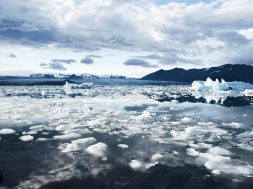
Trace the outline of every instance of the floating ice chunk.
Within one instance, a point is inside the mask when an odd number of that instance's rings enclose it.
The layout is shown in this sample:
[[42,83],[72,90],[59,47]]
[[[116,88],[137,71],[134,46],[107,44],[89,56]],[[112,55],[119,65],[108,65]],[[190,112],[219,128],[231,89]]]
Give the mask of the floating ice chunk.
[[0,130],[0,134],[4,135],[5,134],[14,134],[15,132],[15,130],[7,128],[8,129],[2,129]]
[[68,144],[67,145],[62,151],[63,153],[74,152],[72,151],[77,151],[85,149],[90,145],[94,144],[96,141],[97,140],[93,137],[88,137],[90,138],[84,138],[71,141],[71,142],[72,143]]
[[236,81],[232,82],[229,82],[229,86],[230,85],[232,89],[241,90],[249,89],[253,89],[253,85],[249,83],[242,82]]
[[[253,167],[250,165],[234,165],[232,162],[228,161],[207,161],[204,166],[211,170],[221,170],[219,171],[228,174],[239,175],[252,176],[253,172]],[[217,173],[216,171],[213,173]]]
[[198,122],[197,124],[201,126],[213,126],[216,125],[212,122]]
[[144,120],[145,119],[150,119],[151,117],[151,113],[147,111],[144,111],[142,114],[136,117],[138,119]]
[[126,144],[118,144],[118,147],[121,147],[119,148],[126,149],[130,147]]
[[196,91],[211,91],[215,92],[216,91],[226,91],[231,89],[229,84],[225,81],[222,78],[221,84],[217,78],[214,82],[212,79],[208,78],[207,78],[205,82],[201,81],[193,81],[192,86],[191,88]]
[[43,90],[42,89],[41,94],[44,98],[46,96],[46,92]]
[[187,148],[186,151],[187,154],[191,156],[198,156],[200,153],[193,148]]
[[213,174],[217,174],[216,175],[221,173],[220,170],[216,169],[215,168],[212,172]]
[[69,125],[59,125],[54,129],[57,131],[62,131],[69,130],[70,129]]
[[185,123],[191,122],[192,118],[189,117],[185,117],[180,120]]
[[244,95],[247,96],[253,96],[253,89],[247,89],[244,91]]
[[20,139],[20,140],[25,141],[29,141],[33,140],[33,136],[29,135],[23,135],[25,136],[21,136]]
[[153,154],[151,158],[151,161],[154,162],[155,162],[162,158],[164,155],[157,153],[155,154]]
[[64,131],[64,134],[72,133],[83,134],[90,134],[93,132],[88,129],[71,129],[73,130],[68,130]]
[[93,83],[88,83],[76,84],[70,83],[66,81],[65,85],[63,86],[63,90],[64,90],[66,94],[72,94],[72,89],[89,89],[93,87]]
[[27,131],[23,131],[22,134],[25,135],[33,135],[38,134],[38,132],[34,130],[33,130],[26,132]]
[[244,125],[242,123],[232,122],[230,123],[222,123],[223,126],[226,126],[232,128],[240,128]]
[[200,148],[201,149],[208,148],[208,149],[212,147],[212,145],[211,144],[203,143],[194,144],[192,140],[189,144],[190,147],[199,149]]
[[40,142],[48,141],[48,139],[46,138],[38,138],[37,141],[42,141]]
[[137,170],[142,170],[144,166],[144,165],[141,161],[137,160],[131,160],[131,162],[129,164],[132,169]]
[[191,88],[196,91],[200,91],[205,89],[205,85],[204,87],[203,83],[204,85],[203,81],[193,81]]
[[231,153],[231,152],[224,148],[218,147],[220,146],[214,146],[216,147],[211,147],[207,152],[209,153],[223,155],[230,155]]
[[65,140],[70,139],[79,138],[82,136],[80,134],[74,133],[68,133],[70,134],[58,135],[54,136],[53,138],[57,140]]
[[32,126],[29,128],[30,130],[41,131],[46,130],[51,131],[55,129],[53,128],[48,126],[42,125],[35,125],[37,126]]
[[101,142],[97,143],[88,147],[86,150],[88,153],[93,155],[97,157],[104,157],[106,153],[107,147],[108,146],[104,143]]
[[212,87],[213,86],[213,82],[215,82],[210,78],[208,77],[204,83],[204,85],[208,87]]

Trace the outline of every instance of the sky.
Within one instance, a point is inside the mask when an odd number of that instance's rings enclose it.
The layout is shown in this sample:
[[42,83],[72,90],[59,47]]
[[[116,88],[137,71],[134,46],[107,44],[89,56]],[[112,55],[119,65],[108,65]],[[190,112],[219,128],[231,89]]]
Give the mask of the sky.
[[28,75],[34,73],[50,73],[77,74],[86,73],[100,75],[124,75],[130,77],[140,77],[160,69],[171,69],[177,67],[188,69],[217,66],[229,63],[238,64],[253,64],[253,0],[137,0],[33,0],[9,0],[0,2],[0,75]]

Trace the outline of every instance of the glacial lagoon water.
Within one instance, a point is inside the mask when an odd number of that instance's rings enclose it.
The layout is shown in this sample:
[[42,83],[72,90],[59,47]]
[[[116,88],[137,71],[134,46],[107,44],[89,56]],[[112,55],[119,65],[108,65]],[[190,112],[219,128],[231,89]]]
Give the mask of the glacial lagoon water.
[[62,86],[0,86],[0,188],[33,188],[88,188],[92,189],[101,188],[115,189],[124,188],[158,189],[173,188],[215,188],[252,189],[253,182],[253,97],[245,96],[242,90],[221,91],[214,93],[204,93],[192,90],[190,85],[167,85],[159,83],[151,85],[148,83],[136,84],[103,85],[99,84],[89,89],[73,89],[71,94],[66,95]]

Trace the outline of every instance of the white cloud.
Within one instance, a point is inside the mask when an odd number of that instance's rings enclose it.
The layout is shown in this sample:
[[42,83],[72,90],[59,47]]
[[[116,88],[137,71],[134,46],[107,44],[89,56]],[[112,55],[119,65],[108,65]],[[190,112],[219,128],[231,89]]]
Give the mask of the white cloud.
[[159,54],[163,54],[164,60],[158,62],[177,65],[190,64],[198,66],[202,66],[227,63],[227,61],[233,61],[235,56],[230,56],[232,51],[238,51],[244,49],[251,49],[251,42],[253,38],[253,24],[252,20],[253,16],[253,4],[252,0],[215,0],[208,3],[202,2],[191,4],[187,4],[183,2],[169,2],[166,4],[156,4],[151,0],[144,0],[140,2],[135,1],[117,0],[89,0],[76,2],[75,0],[27,0],[25,3],[19,0],[0,2],[0,40],[20,43],[25,45],[29,44],[38,45],[49,44],[53,43],[60,46],[67,46],[71,48],[98,49],[108,48],[109,49],[120,49],[129,52],[136,51],[142,51]]

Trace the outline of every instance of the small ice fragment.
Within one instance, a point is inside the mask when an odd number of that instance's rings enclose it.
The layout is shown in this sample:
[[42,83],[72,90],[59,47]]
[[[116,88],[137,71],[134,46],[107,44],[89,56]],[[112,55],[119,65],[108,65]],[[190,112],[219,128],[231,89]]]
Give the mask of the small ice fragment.
[[38,138],[37,141],[39,141],[43,142],[49,140],[46,138]]
[[72,151],[77,151],[85,149],[90,145],[95,143],[96,141],[97,140],[93,137],[88,137],[90,138],[84,138],[70,141],[72,142],[66,145],[68,146],[64,147],[66,148],[62,150],[63,153],[74,152]]
[[202,81],[193,81],[191,88],[196,91],[199,91],[204,90],[205,86],[204,86]]
[[70,134],[58,135],[57,135],[53,137],[54,139],[63,140],[70,139],[79,138],[82,136],[80,134],[74,133],[68,133]]
[[137,170],[141,170],[143,167],[143,163],[138,160],[131,160],[131,162],[129,164],[132,169]]
[[88,147],[86,150],[88,153],[97,157],[104,157],[107,149],[107,145],[104,143],[101,142],[97,143]]
[[5,129],[1,129],[0,131],[0,134],[4,135],[5,134],[14,134],[15,132],[15,130],[11,129],[7,129],[9,128]]
[[126,144],[118,144],[118,147],[121,147],[119,148],[126,149],[130,147]]
[[162,154],[156,153],[157,154],[153,154],[151,158],[152,163],[153,162],[158,160],[162,158],[164,156]]
[[230,123],[222,123],[222,125],[227,126],[231,128],[240,128],[243,124],[242,123],[232,122]]
[[244,91],[244,95],[247,96],[253,96],[253,89],[247,89]]
[[187,154],[191,156],[198,156],[199,154],[200,153],[193,148],[187,148],[186,151]]
[[185,123],[191,122],[192,118],[189,117],[185,117],[180,120]]
[[218,147],[220,146],[214,146],[216,147],[211,147],[207,152],[212,154],[225,155],[230,155],[231,153],[231,152],[224,148]]
[[216,174],[220,174],[220,170],[214,169],[212,172],[212,173],[218,175]]
[[23,135],[25,136],[21,136],[20,139],[20,140],[25,141],[29,141],[33,140],[33,136],[29,135]]
[[41,90],[41,94],[44,98],[46,96],[46,92],[43,90],[42,92]]

